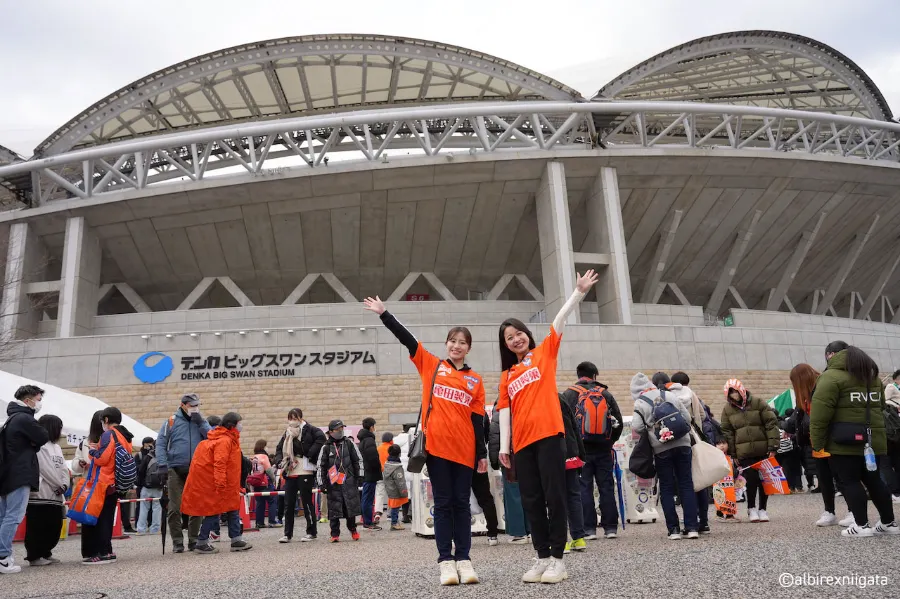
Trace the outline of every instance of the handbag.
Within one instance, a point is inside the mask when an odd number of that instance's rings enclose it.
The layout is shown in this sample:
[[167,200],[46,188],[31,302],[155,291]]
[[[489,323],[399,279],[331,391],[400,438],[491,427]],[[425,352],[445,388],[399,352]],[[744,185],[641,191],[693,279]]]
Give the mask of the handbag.
[[411,473],[417,474],[421,473],[424,468],[427,458],[425,428],[432,409],[432,405],[434,385],[439,370],[442,362],[439,362],[435,370],[430,386],[430,394],[428,404],[428,409],[425,416],[425,421],[422,423],[422,405],[417,417],[416,428],[416,433],[410,445],[408,456],[407,471]]
[[870,387],[868,382],[866,386],[867,391],[866,396],[866,420],[865,424],[845,422],[834,422],[831,427],[831,441],[839,444],[854,445],[863,445],[867,443],[871,444],[871,430],[870,425],[871,411],[869,397]]
[[697,442],[691,447],[692,456],[691,463],[691,473],[695,492],[708,488],[726,476],[730,470],[727,459],[724,453],[714,446],[699,439],[695,432],[691,431],[692,439]]
[[105,502],[108,484],[99,480],[100,468],[92,460],[86,476],[77,482],[74,489],[68,512],[68,518],[83,525],[96,526]]
[[655,462],[653,448],[650,441],[649,434],[645,420],[640,412],[635,410],[635,414],[640,417],[644,425],[644,429],[640,435],[639,439],[632,449],[629,459],[628,470],[640,478],[647,479],[653,479],[656,475]]

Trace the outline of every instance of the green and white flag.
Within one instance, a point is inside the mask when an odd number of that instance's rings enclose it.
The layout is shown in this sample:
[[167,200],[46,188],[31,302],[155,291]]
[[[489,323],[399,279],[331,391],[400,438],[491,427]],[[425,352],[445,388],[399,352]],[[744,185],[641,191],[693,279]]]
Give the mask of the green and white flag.
[[784,414],[786,410],[791,409],[796,407],[796,402],[795,395],[792,389],[790,389],[771,399],[767,402],[775,411],[780,416]]

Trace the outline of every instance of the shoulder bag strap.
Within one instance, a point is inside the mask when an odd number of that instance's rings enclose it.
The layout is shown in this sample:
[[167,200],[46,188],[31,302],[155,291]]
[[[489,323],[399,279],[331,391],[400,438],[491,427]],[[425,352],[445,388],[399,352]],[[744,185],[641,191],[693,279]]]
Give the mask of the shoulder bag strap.
[[[430,386],[430,392],[428,405],[428,409],[426,413],[424,421],[422,422],[422,426],[423,430],[427,428],[427,424],[433,405],[433,393],[435,381],[443,361],[441,360],[436,367],[434,372]],[[421,412],[421,406],[420,408],[420,414]]]
[[[513,442],[513,411],[512,407],[513,400],[511,396],[510,398],[509,412],[510,416],[510,454],[514,453]],[[504,371],[504,382],[508,383],[509,375],[509,370]]]

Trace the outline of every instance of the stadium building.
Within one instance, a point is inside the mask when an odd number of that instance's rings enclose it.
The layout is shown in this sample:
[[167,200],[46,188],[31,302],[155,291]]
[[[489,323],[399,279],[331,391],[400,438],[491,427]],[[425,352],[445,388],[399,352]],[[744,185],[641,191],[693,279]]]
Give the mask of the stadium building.
[[499,373],[497,325],[510,315],[531,323],[539,337],[573,288],[576,270],[597,268],[602,278],[573,319],[562,349],[559,385],[567,385],[579,360],[591,359],[629,412],[628,382],[635,370],[687,370],[701,395],[719,411],[724,379],[740,376],[753,392],[771,397],[788,387],[787,370],[800,361],[824,368],[823,346],[837,337],[865,348],[886,371],[900,364],[900,127],[874,82],[850,58],[817,41],[786,33],[749,30],[698,39],[659,54],[617,77],[588,99],[561,82],[500,58],[434,42],[383,36],[339,35],[279,39],[223,49],[149,74],[93,104],[50,135],[28,160],[0,148],[0,186],[10,198],[0,216],[6,268],[2,300],[3,370],[99,397],[154,428],[171,412],[184,391],[202,395],[207,415],[236,408],[246,416],[245,441],[277,435],[289,407],[301,406],[316,425],[338,416],[353,424],[371,414],[388,430],[414,418],[421,385],[403,349],[359,301],[377,293],[431,350],[440,353],[448,325],[469,325],[476,339],[469,363],[495,388]]

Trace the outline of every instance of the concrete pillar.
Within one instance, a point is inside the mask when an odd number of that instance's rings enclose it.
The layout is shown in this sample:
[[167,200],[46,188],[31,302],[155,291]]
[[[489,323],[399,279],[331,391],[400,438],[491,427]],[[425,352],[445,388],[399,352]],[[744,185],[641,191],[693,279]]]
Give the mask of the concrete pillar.
[[44,247],[37,235],[26,222],[13,223],[9,229],[9,242],[7,247],[6,264],[2,303],[0,310],[0,334],[3,340],[35,338],[39,330],[40,311],[34,307],[26,291],[28,283],[43,281],[47,262],[47,255]]
[[72,217],[67,220],[63,253],[59,313],[57,321],[57,337],[71,337],[92,334],[93,320],[97,312],[97,304],[96,300],[99,288],[101,264],[101,252],[99,240],[86,224],[84,217]]
[[[548,321],[552,320],[575,288],[575,268],[567,196],[564,165],[560,162],[549,161],[545,167],[536,196],[536,206],[546,314]],[[575,309],[569,317],[568,324],[580,323],[580,311]]]
[[609,266],[599,269],[600,279],[595,287],[597,296],[599,323],[622,324],[632,324],[632,296],[623,222],[616,169],[603,166],[594,180],[587,196],[587,210],[590,236],[594,251],[610,255]]

